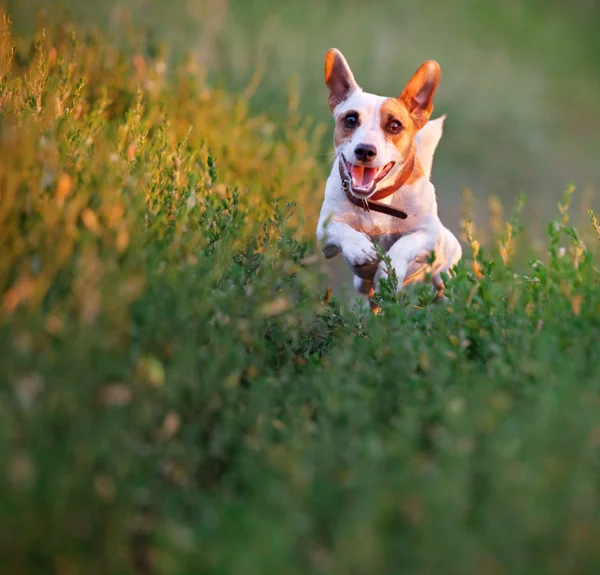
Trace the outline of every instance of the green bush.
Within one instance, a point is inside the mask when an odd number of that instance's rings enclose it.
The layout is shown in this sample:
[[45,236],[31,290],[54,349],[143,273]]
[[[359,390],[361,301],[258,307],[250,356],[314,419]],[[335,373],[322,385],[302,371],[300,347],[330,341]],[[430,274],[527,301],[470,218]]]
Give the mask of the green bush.
[[449,304],[434,305],[427,286],[398,297],[385,285],[379,317],[353,310],[320,292],[323,281],[312,236],[324,175],[312,153],[321,131],[299,122],[292,106],[288,123],[280,128],[247,113],[246,100],[203,85],[191,64],[168,70],[160,55],[128,57],[101,38],[65,27],[38,35],[28,57],[15,57],[8,19],[3,15],[0,33],[0,476],[0,555],[6,573],[238,573],[264,575],[271,573],[592,573],[598,570],[600,450],[599,274],[593,254],[569,225],[569,192],[548,232],[549,257],[535,260],[520,243],[518,219],[506,225],[493,246],[481,248],[466,225],[471,250],[448,283]]

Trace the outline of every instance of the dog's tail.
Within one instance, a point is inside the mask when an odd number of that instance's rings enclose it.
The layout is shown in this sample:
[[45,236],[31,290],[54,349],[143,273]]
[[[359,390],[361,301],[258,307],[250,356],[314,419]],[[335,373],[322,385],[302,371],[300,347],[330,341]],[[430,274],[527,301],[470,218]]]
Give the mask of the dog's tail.
[[443,130],[443,126],[446,114],[436,119],[429,121],[417,134],[416,138],[417,148],[417,153],[418,157],[427,179],[430,178],[434,153],[442,136]]

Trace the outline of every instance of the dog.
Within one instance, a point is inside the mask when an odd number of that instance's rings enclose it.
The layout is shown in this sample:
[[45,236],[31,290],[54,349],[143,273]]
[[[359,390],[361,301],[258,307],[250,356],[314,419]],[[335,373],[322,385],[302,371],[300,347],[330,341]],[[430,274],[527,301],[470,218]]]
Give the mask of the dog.
[[[427,61],[415,72],[398,98],[388,98],[364,92],[358,85],[346,60],[340,51],[332,49],[327,52],[325,60],[325,82],[329,90],[329,106],[335,121],[334,139],[335,159],[326,187],[317,228],[317,239],[326,260],[341,253],[353,272],[355,289],[369,299],[373,312],[378,310],[372,300],[381,279],[387,277],[387,266],[377,257],[375,242],[388,254],[397,277],[399,290],[410,283],[423,281],[428,273],[437,292],[436,299],[445,299],[441,272],[450,272],[463,255],[458,239],[441,222],[438,216],[435,190],[430,180],[433,155],[441,137],[445,116],[430,121],[434,94],[440,79],[440,65],[434,61]],[[436,258],[432,262],[429,255],[433,252]]]

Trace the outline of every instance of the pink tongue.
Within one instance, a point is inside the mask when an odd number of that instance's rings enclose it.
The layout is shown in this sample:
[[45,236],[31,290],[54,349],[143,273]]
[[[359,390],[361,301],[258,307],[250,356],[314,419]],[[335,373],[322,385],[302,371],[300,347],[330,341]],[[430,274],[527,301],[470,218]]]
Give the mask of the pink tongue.
[[351,170],[351,174],[353,181],[355,187],[366,189],[370,188],[372,185],[377,171],[376,168],[372,168],[361,166],[352,165]]

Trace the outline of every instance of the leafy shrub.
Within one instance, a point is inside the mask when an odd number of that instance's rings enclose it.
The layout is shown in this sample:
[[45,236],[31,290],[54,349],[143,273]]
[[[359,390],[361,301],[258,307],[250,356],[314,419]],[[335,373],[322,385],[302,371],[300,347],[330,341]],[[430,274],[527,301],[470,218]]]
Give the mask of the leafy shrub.
[[282,129],[247,113],[245,100],[203,85],[189,64],[167,71],[160,56],[129,59],[103,39],[65,28],[38,34],[28,58],[15,58],[8,19],[3,15],[0,51],[0,350],[0,554],[9,573],[472,573],[541,573],[594,572],[600,564],[598,503],[600,295],[595,257],[568,222],[569,192],[549,230],[549,256],[517,269],[512,261],[529,251],[520,244],[516,217],[491,247],[480,247],[466,224],[471,250],[448,283],[449,303],[434,306],[427,286],[400,297],[384,286],[379,317],[354,312],[329,295],[322,302],[312,228],[323,174],[311,153],[320,132],[300,124],[294,114]]

